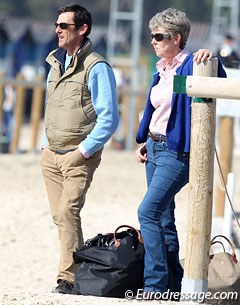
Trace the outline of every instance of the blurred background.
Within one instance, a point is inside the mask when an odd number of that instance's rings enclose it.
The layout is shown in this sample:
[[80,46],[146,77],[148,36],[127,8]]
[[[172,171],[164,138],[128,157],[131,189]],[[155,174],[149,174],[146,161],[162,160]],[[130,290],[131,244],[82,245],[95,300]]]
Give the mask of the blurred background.
[[[226,66],[237,69],[239,65],[238,51],[239,47],[239,0],[190,0],[100,0],[84,0],[75,2],[84,6],[92,13],[93,21],[93,27],[90,36],[96,50],[108,59],[113,66],[117,81],[119,98],[119,107],[121,118],[119,127],[111,142],[112,147],[116,149],[133,149],[135,145],[135,137],[136,129],[144,107],[145,100],[157,59],[151,47],[148,26],[149,19],[158,12],[171,6],[185,11],[192,24],[191,32],[187,45],[188,49],[193,52],[201,48],[208,48],[220,55],[230,60],[230,65],[226,60]],[[55,33],[54,24],[57,18],[57,9],[66,4],[72,4],[74,1],[52,0],[22,0],[20,4],[18,0],[0,0],[0,153],[28,151],[39,151],[45,95],[45,81],[49,68],[44,59],[50,51],[57,47],[57,38]],[[27,146],[22,149],[19,145],[23,129],[27,125],[31,130]],[[236,56],[229,58],[233,49]],[[227,36],[230,40],[224,44]]]
[[[53,0],[54,1],[40,0],[22,0],[20,5],[18,0],[0,0],[0,70],[8,70],[8,74],[14,75],[20,71],[24,66],[28,65],[35,68],[35,73],[42,73],[43,69],[47,69],[44,60],[47,53],[57,46],[57,39],[55,33],[53,24],[57,18],[57,10],[61,5],[73,3],[73,1]],[[220,34],[223,35],[230,30],[235,36],[236,32],[229,20],[229,9],[225,8],[224,16],[217,16],[218,20],[213,19],[213,0],[192,1],[182,0],[146,0],[142,1],[130,0],[103,0],[99,1],[95,0],[75,1],[86,7],[92,13],[93,21],[93,30],[90,36],[94,43],[96,49],[104,55],[107,53],[108,33],[111,15],[115,11],[133,12],[137,10],[140,12],[139,19],[140,17],[141,28],[138,32],[134,32],[134,35],[140,35],[141,47],[141,55],[152,53],[149,36],[148,22],[151,17],[156,13],[171,6],[185,11],[192,23],[192,30],[188,44],[188,48],[193,51],[201,47],[209,47],[209,43],[212,25],[221,22],[221,26],[224,28]],[[131,40],[131,20],[121,20],[117,27],[118,36],[116,46],[118,52],[128,51],[127,48]],[[116,4],[118,6],[116,10],[112,7]],[[238,2],[238,1],[224,1],[224,2]],[[217,45],[213,45],[212,48],[217,48]],[[236,8],[232,11],[237,12]],[[218,42],[221,42],[221,36]],[[223,1],[215,1],[219,3]],[[223,18],[220,22],[219,18]],[[214,34],[217,34],[215,29]]]

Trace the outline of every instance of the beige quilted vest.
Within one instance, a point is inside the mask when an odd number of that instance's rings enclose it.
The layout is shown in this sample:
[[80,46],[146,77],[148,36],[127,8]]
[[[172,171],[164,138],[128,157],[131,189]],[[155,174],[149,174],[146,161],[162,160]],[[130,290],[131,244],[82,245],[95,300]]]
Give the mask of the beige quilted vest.
[[89,74],[92,67],[97,61],[106,62],[101,56],[93,51],[91,42],[87,41],[78,54],[74,55],[70,64],[64,74],[61,76],[60,67],[60,63],[54,56],[54,51],[49,54],[46,60],[52,66],[49,74],[47,88],[47,100],[45,114],[45,122],[46,134],[49,144],[49,148],[53,150],[62,150],[75,149],[81,141],[83,141],[93,128],[96,122],[96,114],[91,101],[91,94],[87,87]]

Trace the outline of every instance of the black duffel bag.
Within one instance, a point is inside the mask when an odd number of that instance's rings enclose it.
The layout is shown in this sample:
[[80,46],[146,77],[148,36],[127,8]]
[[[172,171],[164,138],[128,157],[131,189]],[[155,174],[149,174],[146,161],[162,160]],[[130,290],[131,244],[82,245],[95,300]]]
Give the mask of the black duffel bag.
[[[122,225],[117,228],[114,233],[104,234],[99,234],[93,238],[86,241],[82,248],[73,253],[74,263],[79,264],[74,285],[74,290],[76,294],[109,297],[124,297],[127,290],[132,290],[133,294],[136,294],[138,289],[143,287],[144,252],[143,241],[139,230],[127,225]],[[120,231],[123,227],[127,229]]]

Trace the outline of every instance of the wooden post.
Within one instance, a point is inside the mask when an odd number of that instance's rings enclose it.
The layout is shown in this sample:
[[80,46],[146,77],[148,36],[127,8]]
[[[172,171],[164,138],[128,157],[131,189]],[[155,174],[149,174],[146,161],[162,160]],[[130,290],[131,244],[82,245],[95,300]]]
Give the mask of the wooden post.
[[[231,240],[232,239],[233,225],[232,220],[233,222],[233,215],[232,210],[227,197],[226,196],[225,201],[224,216],[223,223],[223,227],[222,234],[226,237]],[[235,175],[231,172],[229,172],[227,178],[227,188],[231,202],[235,201],[234,200],[235,184]],[[225,250],[226,252],[231,253],[231,251],[229,243],[227,241],[223,241]]]
[[[213,184],[214,148],[216,104],[214,100],[207,100],[199,98],[193,98],[192,105],[191,138],[190,165],[189,190],[189,197],[188,220],[187,230],[186,251],[184,267],[184,276],[182,286],[183,295],[189,293],[193,293],[206,292],[208,288],[208,281],[207,283],[208,274],[209,254],[211,230],[212,210]],[[194,76],[216,76],[217,72],[217,59],[212,59],[198,65],[194,62]]]
[[[36,148],[38,135],[39,127],[42,111],[43,102],[44,98],[44,90],[42,86],[38,85],[36,87],[35,85],[33,92],[33,96],[31,112],[31,142],[30,151],[34,151]],[[43,79],[42,77],[37,80],[42,81]]]
[[129,114],[128,110],[129,108],[129,88],[127,87],[123,92],[122,100],[121,111],[121,121],[122,131],[124,142],[124,146],[126,149],[126,144],[128,132],[127,127],[128,126]]
[[[10,147],[10,152],[12,153],[16,153],[18,146],[19,140],[20,130],[22,123],[24,109],[25,103],[25,99],[26,91],[24,86],[20,84],[18,84],[16,88],[16,102],[14,110],[14,123],[12,139]],[[17,76],[17,80],[23,80],[24,76],[20,74]]]
[[[225,183],[227,183],[227,177],[229,172],[231,172],[232,168],[232,160],[234,140],[233,140],[234,118],[230,117],[221,117],[220,120],[220,154],[219,158],[223,176]],[[217,187],[216,200],[216,208],[215,212],[217,217],[218,216],[223,217],[224,215],[225,198],[226,194],[225,189],[223,186],[223,182],[221,177],[219,173],[218,177],[219,176]]]

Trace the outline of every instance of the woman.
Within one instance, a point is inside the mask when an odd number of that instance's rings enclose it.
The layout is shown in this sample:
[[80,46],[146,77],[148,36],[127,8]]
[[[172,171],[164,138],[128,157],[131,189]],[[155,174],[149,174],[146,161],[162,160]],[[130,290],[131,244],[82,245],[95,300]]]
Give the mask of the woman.
[[[173,94],[173,75],[193,75],[193,61],[201,62],[212,55],[208,50],[199,50],[194,56],[185,47],[190,31],[190,23],[184,12],[171,8],[157,14],[150,20],[149,25],[151,33],[151,42],[156,54],[160,59],[156,65],[157,71],[154,75],[154,79],[150,91],[142,119],[136,137],[137,143],[144,143],[136,150],[136,156],[138,161],[146,164],[147,191],[138,210],[138,216],[145,249],[144,287],[145,298],[154,298],[155,294],[165,292],[169,289],[174,292],[180,292],[183,273],[179,260],[179,244],[174,215],[175,204],[174,197],[188,181],[189,177],[190,126],[191,116],[191,98],[184,94]],[[220,63],[218,75],[223,77],[227,76]]]

